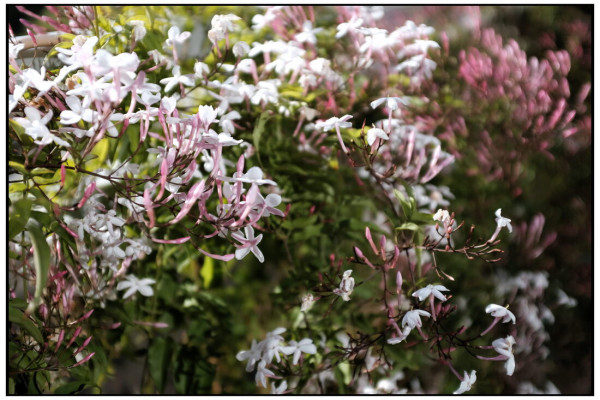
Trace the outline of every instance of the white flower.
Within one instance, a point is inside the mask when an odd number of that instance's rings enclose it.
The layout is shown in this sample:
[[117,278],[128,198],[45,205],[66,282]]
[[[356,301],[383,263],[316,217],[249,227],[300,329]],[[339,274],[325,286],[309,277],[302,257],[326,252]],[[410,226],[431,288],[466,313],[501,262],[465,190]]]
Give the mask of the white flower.
[[508,376],[512,376],[515,368],[515,361],[513,351],[513,345],[517,343],[513,337],[510,335],[505,338],[496,339],[491,343],[495,351],[504,356],[508,358],[505,364],[505,368]]
[[174,45],[172,44],[178,43],[182,43],[186,40],[191,36],[191,33],[187,31],[181,32],[180,33],[180,29],[176,26],[172,26],[168,31],[168,38],[165,42],[166,45],[170,47]]
[[132,26],[133,26],[134,39],[137,41],[141,40],[146,35],[147,31],[144,24],[144,21],[138,20],[132,20],[127,23]]
[[[21,86],[24,88],[23,91],[28,87],[34,87],[39,91],[38,96],[42,96],[47,93],[50,89],[56,85],[56,83],[52,81],[45,80],[46,69],[43,66],[39,72],[32,68],[26,69],[20,76],[23,81]],[[21,97],[16,95],[17,90],[16,86],[13,94],[14,94],[17,99]]]
[[52,143],[66,147],[70,147],[69,143],[54,135],[50,131],[46,126],[46,125],[51,119],[53,115],[52,110],[42,117],[41,113],[35,107],[26,107],[24,111],[27,118],[15,118],[14,120],[25,129],[25,133],[33,138],[35,143],[39,145],[46,145]]
[[245,237],[238,233],[233,233],[231,236],[243,244],[237,248],[235,254],[235,258],[239,260],[243,259],[251,251],[261,263],[264,262],[264,255],[258,247],[258,245],[262,239],[263,235],[261,233],[258,237],[254,238],[254,230],[252,226],[249,225],[245,227]]
[[234,21],[240,20],[240,17],[233,14],[229,14],[225,15],[216,15],[212,18],[211,23],[212,28],[224,32],[228,31],[230,32],[234,31],[235,27]]
[[340,128],[345,128],[352,127],[352,123],[346,122],[353,117],[350,115],[345,115],[340,118],[334,117],[330,118],[326,121],[320,121],[315,124],[315,129],[321,129],[325,132],[336,128],[336,126]]
[[144,296],[149,297],[154,294],[152,287],[150,286],[156,282],[154,279],[148,278],[139,279],[133,275],[127,275],[124,281],[119,282],[116,289],[119,291],[124,289],[128,289],[123,296],[123,299],[126,299],[131,296],[137,291]]
[[354,278],[350,276],[352,274],[352,270],[346,270],[343,275],[342,281],[341,281],[339,289],[334,289],[333,293],[337,294],[337,295],[341,296],[344,301],[349,301],[351,297],[349,297],[353,290],[355,283]]
[[292,340],[289,342],[289,346],[282,347],[281,352],[287,355],[293,354],[293,359],[292,364],[295,365],[298,363],[301,353],[312,354],[316,354],[316,346],[312,343],[312,339],[305,338],[298,342]]
[[253,339],[252,344],[250,350],[245,350],[241,351],[235,356],[238,361],[248,360],[246,368],[247,373],[253,370],[255,363],[261,359],[263,344],[263,342],[257,344],[256,340]]
[[440,291],[448,291],[450,290],[441,285],[432,285],[430,284],[423,288],[416,291],[411,295],[414,297],[418,297],[420,302],[424,300],[432,295],[442,301],[446,301],[446,297]]
[[[388,344],[393,345],[398,344],[405,340],[408,336],[410,334],[411,330],[410,326],[406,326],[402,331],[400,335],[396,337],[390,338],[387,341]],[[418,315],[417,318],[419,318]]]
[[247,43],[243,41],[239,41],[234,44],[232,49],[234,56],[238,57],[242,57],[246,55],[250,51],[250,47]]
[[309,294],[304,295],[302,299],[301,309],[300,310],[304,312],[309,310],[312,306],[314,302],[314,297],[311,293],[307,293]]
[[194,86],[194,80],[188,75],[181,75],[180,70],[180,66],[178,65],[172,69],[173,76],[162,79],[160,83],[166,85],[164,91],[168,92],[175,86],[179,83],[181,83],[186,86]]
[[306,20],[303,25],[303,31],[295,35],[294,37],[298,42],[302,43],[307,42],[313,44],[317,42],[315,34],[321,32],[324,28],[318,28],[312,29],[312,21]]
[[263,173],[260,167],[254,166],[249,169],[241,178],[236,178],[233,180],[248,183],[253,183],[258,185],[267,184],[274,185],[278,185],[274,181],[267,179],[263,179]]
[[269,376],[274,376],[273,372],[266,368],[266,362],[263,360],[259,362],[258,367],[255,378],[256,385],[258,386],[260,382],[265,389],[267,387],[266,382],[266,377]]
[[67,96],[66,100],[65,100],[70,109],[62,111],[60,115],[60,124],[66,125],[77,124],[80,120],[84,120],[85,122],[92,123],[96,121],[97,112],[87,107],[83,107],[81,102],[79,98],[75,96]]
[[499,305],[493,304],[489,304],[485,310],[486,313],[490,313],[493,317],[499,318],[503,318],[502,323],[506,323],[512,320],[513,324],[517,322],[514,314],[505,307]]
[[350,21],[339,24],[336,28],[338,32],[336,33],[335,38],[338,39],[344,36],[349,32],[353,32],[354,31],[358,28],[362,26],[364,20],[353,15]]
[[451,218],[450,214],[447,210],[439,209],[438,210],[434,215],[433,218],[434,221],[439,221],[443,223],[445,225],[449,225]]
[[476,371],[472,369],[470,376],[468,374],[465,370],[464,372],[464,376],[462,381],[459,387],[453,394],[461,394],[465,392],[470,390],[472,386],[476,381]]
[[287,389],[287,381],[285,380],[283,380],[279,386],[280,387],[276,387],[274,382],[271,383],[271,393],[274,394],[283,394]]
[[430,317],[431,315],[429,312],[422,310],[417,309],[417,310],[408,311],[403,318],[402,323],[403,328],[407,326],[411,329],[423,326],[421,321],[420,316]]
[[370,104],[373,109],[377,108],[379,106],[384,103],[386,103],[386,107],[391,110],[395,110],[399,109],[399,104],[407,105],[410,99],[409,97],[384,97],[373,101]]
[[378,128],[371,128],[367,133],[367,141],[369,145],[373,145],[373,144],[378,136],[381,139],[388,140],[389,138],[387,134],[382,129]]
[[209,66],[206,64],[202,62],[199,61],[195,63],[194,68],[194,72],[196,77],[201,78],[205,75],[207,75],[210,71]]
[[496,220],[498,228],[506,227],[509,231],[511,233],[512,231],[511,220],[507,218],[502,217],[501,214],[501,209],[499,208],[495,213],[496,216]]

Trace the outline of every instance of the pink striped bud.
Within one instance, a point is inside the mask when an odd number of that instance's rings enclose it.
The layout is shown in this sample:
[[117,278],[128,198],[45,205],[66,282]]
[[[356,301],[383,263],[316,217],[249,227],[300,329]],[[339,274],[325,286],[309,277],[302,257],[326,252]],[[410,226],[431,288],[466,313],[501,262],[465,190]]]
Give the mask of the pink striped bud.
[[80,361],[73,365],[67,368],[73,368],[79,366],[88,361],[95,355],[95,352],[93,352],[91,353]]
[[60,347],[64,338],[65,331],[63,330],[61,330],[59,334],[57,342],[55,348],[54,352],[56,353]]
[[64,186],[66,175],[66,169],[65,164],[61,164],[60,173],[60,186],[61,188]]
[[153,242],[164,244],[181,244],[186,242],[190,240],[191,237],[189,236],[181,238],[169,240],[163,239],[151,238]]
[[92,338],[92,336],[88,336],[90,337],[86,338],[82,345],[72,354],[74,355],[78,354],[88,345]]
[[380,239],[380,242],[381,256],[384,262],[386,261],[385,247],[386,243],[386,239],[385,235],[382,235]]
[[144,205],[149,219],[148,228],[153,228],[155,224],[155,216],[152,205],[152,201],[150,197],[149,189],[145,189],[144,192],[143,199],[144,197]]
[[33,42],[33,43],[36,47],[38,46],[36,38],[34,34],[28,29],[27,28],[27,33],[31,38]]
[[80,208],[81,208],[93,193],[96,187],[96,184],[94,180],[86,189],[83,197],[79,203],[77,207]]
[[235,256],[234,254],[221,255],[217,255],[209,253],[199,248],[198,250],[203,254],[214,259],[220,260],[223,261],[228,261],[232,260]]
[[76,339],[80,333],[82,329],[81,327],[78,327],[75,331],[71,339],[68,343],[66,347],[67,348],[69,348],[73,343]]
[[89,311],[76,321],[76,323],[78,323],[90,317],[94,311],[94,309],[92,309]]
[[377,248],[373,241],[369,227],[366,227],[365,230],[365,236],[367,239],[373,250],[376,255],[379,255],[378,249]]
[[402,287],[402,275],[400,271],[398,269],[396,276],[396,285],[397,287],[396,292],[398,295],[401,294],[402,290],[401,285]]

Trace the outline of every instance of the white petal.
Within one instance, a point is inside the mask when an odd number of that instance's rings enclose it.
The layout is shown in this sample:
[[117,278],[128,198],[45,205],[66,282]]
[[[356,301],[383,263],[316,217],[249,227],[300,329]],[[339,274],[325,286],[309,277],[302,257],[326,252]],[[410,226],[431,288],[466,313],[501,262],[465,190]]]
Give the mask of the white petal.
[[123,296],[123,299],[126,299],[131,296],[136,292],[136,288],[134,287],[130,287],[125,293]]
[[149,297],[153,296],[154,293],[152,287],[148,286],[140,286],[139,288],[138,286],[138,291],[144,296]]

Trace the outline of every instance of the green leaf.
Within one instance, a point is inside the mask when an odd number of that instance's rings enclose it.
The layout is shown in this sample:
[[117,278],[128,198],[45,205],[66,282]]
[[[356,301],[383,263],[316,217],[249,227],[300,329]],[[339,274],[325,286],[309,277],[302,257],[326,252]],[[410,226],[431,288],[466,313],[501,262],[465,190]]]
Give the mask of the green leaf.
[[34,259],[36,278],[36,286],[33,300],[29,304],[27,311],[29,313],[33,313],[41,301],[42,296],[48,276],[48,271],[50,263],[50,250],[43,233],[37,222],[31,221],[27,224],[27,228],[33,246],[34,254]]
[[174,343],[171,338],[164,339],[166,338],[159,337],[153,341],[148,350],[148,361],[151,377],[154,382],[159,393],[163,392],[165,384],[171,364],[171,359],[173,352]]
[[25,168],[23,164],[18,163],[14,161],[9,161],[9,167],[13,168],[23,175],[27,176],[29,173]]
[[417,224],[410,222],[406,222],[408,223],[404,223],[400,226],[395,228],[397,230],[408,230],[415,231],[415,232],[419,230],[419,226]]
[[32,175],[37,175],[52,174],[54,175],[56,171],[57,170],[53,170],[46,168],[34,168],[31,172]]
[[9,184],[9,193],[23,192],[23,191],[27,190],[28,186],[27,184],[23,183],[11,183],[13,184]]
[[85,387],[86,383],[81,381],[73,381],[75,382],[70,382],[63,385],[55,389],[54,394],[77,394],[77,393],[82,391]]
[[33,202],[31,199],[23,198],[13,203],[10,208],[9,217],[9,222],[8,226],[9,230],[9,234],[8,239],[12,239],[16,235],[22,232],[26,225],[28,220],[31,213],[31,209]]
[[38,328],[22,311],[15,307],[9,304],[9,321],[18,325],[27,332],[40,344],[44,342],[42,334]]
[[269,118],[269,113],[265,111],[261,114],[257,123],[256,124],[252,134],[253,142],[259,161],[260,159],[260,142],[262,135],[264,132],[266,123]]
[[205,259],[200,273],[203,279],[203,285],[205,289],[209,288],[213,278],[214,274],[214,260],[210,257],[205,257]]
[[411,202],[398,190],[394,189],[394,194],[396,198],[399,202],[406,218],[410,220],[412,216],[412,211]]
[[196,349],[188,346],[184,346],[180,348],[176,358],[174,376],[174,385],[177,394],[195,394],[210,391],[215,373],[215,366],[209,363],[203,355],[199,353]]
[[28,145],[32,144],[33,142],[33,138],[25,133],[25,129],[19,124],[15,121],[13,120],[9,120],[9,124],[23,144]]

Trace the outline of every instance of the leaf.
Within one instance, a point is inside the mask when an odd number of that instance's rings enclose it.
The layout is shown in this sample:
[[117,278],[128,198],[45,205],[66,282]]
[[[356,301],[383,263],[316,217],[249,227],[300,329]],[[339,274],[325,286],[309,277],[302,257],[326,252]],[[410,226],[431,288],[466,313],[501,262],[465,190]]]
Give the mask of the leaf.
[[25,133],[25,129],[19,124],[15,121],[13,120],[9,120],[9,124],[23,144],[25,145],[29,145],[33,143],[33,138]]
[[202,392],[210,391],[215,373],[215,366],[211,364],[195,349],[187,346],[182,346],[176,357],[174,376],[176,394],[196,394]]
[[419,230],[419,226],[416,224],[411,222],[408,222],[404,223],[398,227],[394,228],[397,230],[408,230],[415,231],[415,232]]
[[209,288],[213,278],[214,274],[214,260],[210,257],[204,257],[205,259],[200,273],[203,279],[203,285],[205,289]]
[[8,239],[12,239],[16,235],[22,232],[26,225],[28,220],[31,213],[31,209],[33,202],[31,199],[23,198],[13,203],[10,208],[9,217],[9,222],[8,226],[9,230],[9,234]]
[[399,202],[406,218],[410,220],[412,216],[412,211],[411,202],[398,190],[394,189],[394,194],[396,198]]
[[256,124],[252,134],[253,142],[258,158],[260,163],[260,142],[262,135],[264,132],[266,123],[269,118],[269,113],[265,111],[260,116]]
[[76,394],[84,389],[86,383],[81,381],[73,381],[75,382],[70,382],[63,385],[55,389],[54,394]]
[[29,304],[27,310],[28,313],[33,313],[41,301],[42,296],[48,276],[48,271],[50,263],[50,250],[43,233],[37,222],[32,220],[27,224],[27,228],[33,246],[34,254],[34,259],[36,278],[36,286],[33,300]]
[[9,161],[9,167],[13,168],[23,175],[27,176],[29,173],[25,168],[23,164],[18,163],[14,161]]
[[173,353],[173,341],[169,338],[158,337],[153,341],[148,350],[148,362],[150,369],[150,375],[156,386],[156,388],[159,393],[163,392],[165,384],[171,364],[171,357]]
[[23,192],[23,191],[27,190],[28,186],[27,184],[23,183],[11,183],[13,184],[9,184],[9,193]]
[[9,305],[9,321],[18,325],[27,332],[40,344],[44,343],[43,337],[40,331],[36,325],[20,310],[12,305]]
[[37,175],[52,174],[54,175],[56,171],[57,170],[53,170],[46,168],[34,168],[31,172],[32,175]]
[[[109,154],[110,142],[108,138],[104,138],[95,145],[90,154],[86,158],[85,163],[86,169],[93,171],[101,167],[107,158],[108,154]],[[95,155],[97,157],[92,157]]]

